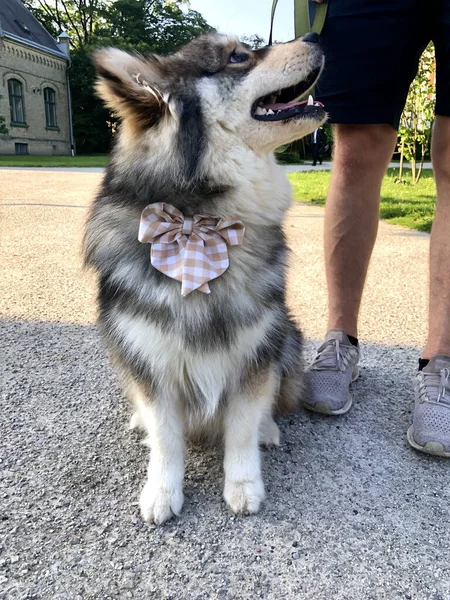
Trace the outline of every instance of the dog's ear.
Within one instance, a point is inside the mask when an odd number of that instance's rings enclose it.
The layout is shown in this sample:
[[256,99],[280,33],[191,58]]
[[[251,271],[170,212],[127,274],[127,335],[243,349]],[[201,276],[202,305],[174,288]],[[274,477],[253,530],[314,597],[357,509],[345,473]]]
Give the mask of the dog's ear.
[[142,128],[148,128],[157,124],[167,111],[167,106],[160,88],[162,77],[161,67],[157,56],[144,57],[136,54],[132,54],[113,48],[107,48],[97,51],[94,55],[94,62],[98,75],[96,87],[97,93],[103,100],[107,106],[113,109],[121,118],[132,119]]

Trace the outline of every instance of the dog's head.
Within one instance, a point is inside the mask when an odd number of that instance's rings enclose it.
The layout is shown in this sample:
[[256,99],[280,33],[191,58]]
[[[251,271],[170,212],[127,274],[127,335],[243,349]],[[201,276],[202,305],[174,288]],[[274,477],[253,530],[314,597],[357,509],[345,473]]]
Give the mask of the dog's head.
[[242,46],[236,38],[217,34],[208,34],[193,41],[171,56],[142,56],[111,49],[99,50],[94,57],[99,78],[97,88],[101,97],[123,119],[123,134],[131,145],[138,145],[141,149],[158,147],[161,151],[177,148],[188,169],[194,172],[212,139],[217,151],[225,154],[240,143],[258,154],[270,152],[278,146],[300,138],[316,129],[327,117],[320,103],[295,102],[298,97],[304,96],[314,84],[322,70],[324,59],[319,45],[300,39],[287,43],[252,51]]

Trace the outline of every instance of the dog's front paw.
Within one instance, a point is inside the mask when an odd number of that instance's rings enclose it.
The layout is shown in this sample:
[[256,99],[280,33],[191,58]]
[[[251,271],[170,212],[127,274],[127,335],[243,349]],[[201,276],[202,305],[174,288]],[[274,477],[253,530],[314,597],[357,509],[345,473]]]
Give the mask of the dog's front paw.
[[225,500],[231,509],[235,514],[244,515],[257,513],[261,503],[265,497],[264,485],[262,479],[260,478],[253,481],[235,481],[225,480],[224,496]]
[[162,524],[174,516],[178,516],[181,512],[184,499],[183,493],[181,488],[170,489],[166,489],[147,481],[141,493],[139,505],[143,519],[149,523],[153,523],[158,525]]

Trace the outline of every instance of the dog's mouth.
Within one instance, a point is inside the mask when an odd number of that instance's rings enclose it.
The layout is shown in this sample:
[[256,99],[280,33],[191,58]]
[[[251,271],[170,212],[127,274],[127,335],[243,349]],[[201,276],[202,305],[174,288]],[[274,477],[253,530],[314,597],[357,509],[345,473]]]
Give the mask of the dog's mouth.
[[254,102],[251,112],[253,118],[260,121],[283,121],[295,118],[295,119],[304,118],[321,120],[325,115],[324,105],[309,96],[308,100],[300,101],[294,101],[305,94],[313,85],[316,81],[321,71],[321,67],[313,70],[307,78],[295,85],[267,95],[259,98]]

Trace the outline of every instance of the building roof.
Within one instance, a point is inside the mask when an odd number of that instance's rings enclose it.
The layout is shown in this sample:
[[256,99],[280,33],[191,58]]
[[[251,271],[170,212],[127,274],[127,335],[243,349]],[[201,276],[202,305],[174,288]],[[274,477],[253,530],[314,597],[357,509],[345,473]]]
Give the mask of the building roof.
[[20,0],[0,0],[0,36],[4,36],[45,51],[67,58],[57,45],[57,43],[50,34],[39,22],[28,9],[24,6]]

